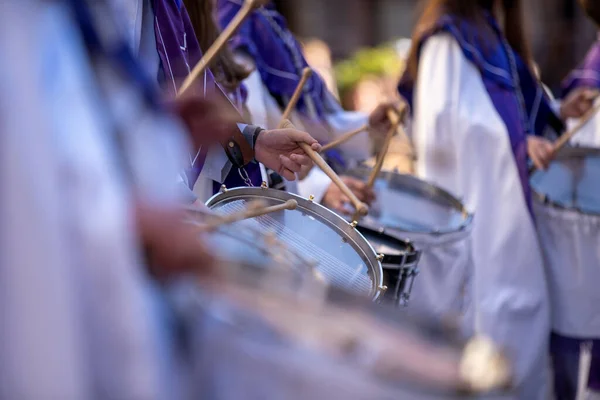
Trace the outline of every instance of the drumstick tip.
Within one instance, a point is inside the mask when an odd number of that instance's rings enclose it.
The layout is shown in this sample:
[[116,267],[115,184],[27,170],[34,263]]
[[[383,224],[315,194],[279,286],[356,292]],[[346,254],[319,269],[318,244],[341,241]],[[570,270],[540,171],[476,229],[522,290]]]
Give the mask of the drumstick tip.
[[285,202],[287,211],[288,210],[294,210],[298,207],[298,203],[296,200],[292,199]]
[[369,207],[364,203],[359,203],[358,207],[356,209],[359,215],[364,217],[364,216],[368,215],[369,209]]
[[302,76],[306,78],[309,78],[312,74],[313,72],[311,68],[309,67],[305,67],[302,72]]

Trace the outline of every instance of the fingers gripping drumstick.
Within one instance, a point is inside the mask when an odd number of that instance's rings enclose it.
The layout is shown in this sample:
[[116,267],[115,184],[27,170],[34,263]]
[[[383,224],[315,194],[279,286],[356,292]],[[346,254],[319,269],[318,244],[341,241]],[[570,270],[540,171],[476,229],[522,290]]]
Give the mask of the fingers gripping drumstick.
[[[556,141],[553,146],[552,155],[553,156],[561,150],[573,137],[577,133],[600,111],[600,104],[598,104],[591,109],[582,117],[577,125],[571,130],[561,136]],[[529,169],[529,175],[533,174],[537,169],[536,165],[532,165]]]
[[[342,144],[346,142],[355,136],[369,129],[369,125],[366,124],[356,129],[342,135],[337,139],[331,142],[326,145],[322,146],[321,153],[323,153]],[[402,121],[405,110],[405,106],[399,110],[393,109],[392,112],[398,115],[398,116]],[[388,116],[392,121],[396,118],[391,116],[389,110],[388,112]]]
[[[318,153],[313,150],[310,145],[301,142],[299,145],[312,160],[339,188],[350,200],[359,215],[367,215],[368,211],[368,206],[360,201],[347,186]],[[288,120],[289,116],[295,107],[305,85],[312,72],[310,68],[305,68],[303,72],[302,77],[294,93],[283,114],[282,119],[279,124],[279,128],[294,128],[293,124]]]
[[266,0],[246,0],[240,10],[234,18],[218,37],[196,65],[188,76],[184,81],[179,90],[177,96],[180,97],[190,88],[195,81],[211,63],[228,41],[239,28],[246,18],[251,14],[254,9],[259,7],[266,3]]
[[400,111],[400,116],[395,112],[389,109],[387,114],[390,121],[391,125],[390,129],[387,134],[380,153],[376,163],[371,173],[367,182],[367,188],[373,188],[375,182],[382,168],[384,161],[389,149],[391,141],[398,129],[401,121],[401,116],[403,116],[405,108]]
[[[319,168],[331,179],[333,183],[337,185],[344,195],[346,195],[358,213],[363,216],[368,214],[368,206],[359,200],[356,196],[318,153],[311,148],[311,146],[306,143],[300,142],[299,145],[304,151]],[[294,128],[294,125],[287,121],[280,128]]]
[[[405,107],[398,113],[392,110],[388,110],[387,116],[391,123],[391,126],[386,136],[385,140],[378,158],[374,167],[368,179],[367,184],[367,189],[372,189],[379,174],[383,166],[384,161],[389,149],[391,141],[398,129],[400,124],[401,118],[404,114]],[[358,212],[353,215],[352,219],[357,222],[361,216]]]

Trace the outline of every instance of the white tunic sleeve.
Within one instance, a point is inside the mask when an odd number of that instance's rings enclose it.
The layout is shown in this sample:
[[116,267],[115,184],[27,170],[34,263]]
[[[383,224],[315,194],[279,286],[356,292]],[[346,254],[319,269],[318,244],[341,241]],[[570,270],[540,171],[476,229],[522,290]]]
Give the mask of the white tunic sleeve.
[[[368,116],[360,112],[354,112],[341,110],[335,113],[327,114],[326,118],[332,132],[332,138],[336,139],[346,133],[354,130],[368,123]],[[371,146],[369,134],[366,131],[355,136],[351,139],[339,146],[338,148],[347,162],[351,163],[367,160],[371,155]]]
[[475,214],[472,235],[473,258],[475,267],[473,283],[478,331],[493,338],[506,352],[513,363],[515,378],[520,398],[537,399],[544,398],[547,347],[549,331],[549,315],[547,289],[541,256],[533,221],[527,207],[506,127],[496,110],[483,84],[480,73],[465,57],[457,42],[450,35],[437,35],[428,40],[423,48],[415,94],[413,132],[418,159],[417,170],[421,177],[444,188],[463,200],[467,208]]
[[[600,147],[600,115],[596,114],[574,135],[570,142],[574,145],[592,147],[596,148]],[[569,130],[573,129],[582,122],[577,119],[570,119],[567,124]],[[595,105],[600,104],[600,100],[596,100]]]

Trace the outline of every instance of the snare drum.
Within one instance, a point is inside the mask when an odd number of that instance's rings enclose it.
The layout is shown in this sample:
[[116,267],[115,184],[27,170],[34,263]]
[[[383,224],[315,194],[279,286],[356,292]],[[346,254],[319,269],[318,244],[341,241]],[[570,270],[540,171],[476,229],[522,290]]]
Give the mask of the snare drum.
[[562,335],[579,338],[600,338],[600,292],[598,286],[600,276],[600,150],[588,148],[567,148],[560,152],[547,171],[538,171],[531,177],[531,185],[534,193],[533,204],[540,243],[544,257],[548,278],[554,331]]
[[209,210],[203,211],[195,209],[189,209],[189,222],[197,225],[200,229],[200,238],[205,246],[210,249],[219,263],[238,266],[250,265],[256,267],[260,267],[263,272],[273,275],[281,272],[289,277],[293,277],[299,281],[314,278],[311,262],[309,258],[305,257],[257,228],[248,221],[240,221],[233,225],[225,224],[209,231],[202,231],[203,223],[218,216]]
[[292,199],[297,201],[298,207],[294,210],[280,211],[242,222],[263,233],[269,233],[276,236],[283,244],[310,261],[319,272],[330,284],[348,289],[358,294],[369,296],[374,299],[378,299],[384,290],[382,266],[375,251],[366,240],[352,225],[323,206],[289,193],[266,188],[242,187],[229,190],[225,190],[208,200],[207,206],[217,213],[235,213],[247,207],[249,202],[259,199],[271,206],[280,204]]
[[[472,263],[470,247],[470,236],[472,217],[466,210],[461,202],[444,190],[411,176],[382,170],[374,186],[378,200],[372,205],[369,215],[360,222],[371,229],[399,239],[408,239],[421,254],[418,265],[419,274],[411,294],[410,306],[430,312],[440,316],[462,317],[465,327],[470,327],[472,314],[470,306],[470,278],[472,274]],[[370,168],[361,167],[350,171],[350,175],[364,179],[370,175]]]

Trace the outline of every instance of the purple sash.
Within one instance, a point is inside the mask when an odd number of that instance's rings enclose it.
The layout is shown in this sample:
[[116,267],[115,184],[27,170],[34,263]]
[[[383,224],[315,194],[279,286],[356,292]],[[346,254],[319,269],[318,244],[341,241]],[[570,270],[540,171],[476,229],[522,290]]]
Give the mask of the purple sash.
[[600,41],[597,41],[592,47],[581,65],[576,68],[565,80],[562,85],[563,89],[562,95],[565,97],[573,90],[580,87],[595,89],[600,89]]
[[[280,101],[291,98],[299,82],[303,69],[308,66],[300,44],[289,30],[285,18],[278,12],[271,1],[269,4],[254,11],[233,37],[230,46],[234,49],[242,50],[250,55],[254,61],[264,83],[271,94]],[[337,112],[343,110],[329,93],[323,80],[317,73],[313,73],[305,86],[304,93],[298,102],[296,109],[303,118],[303,124],[310,133],[310,125],[316,124],[327,127],[325,116],[328,112]],[[218,17],[221,28],[225,28],[239,11],[243,3],[243,0],[217,0]],[[329,150],[325,155],[332,167],[339,172],[345,170],[347,163],[339,150]]]
[[[181,0],[153,0],[155,19],[155,30],[157,49],[160,56],[162,70],[164,74],[164,86],[168,93],[174,98],[179,86],[202,57],[202,52],[196,37],[187,11]],[[196,93],[205,96],[210,93],[221,93],[224,97],[229,98],[216,82],[211,72],[206,69],[203,79],[198,79],[192,90]],[[192,162],[191,168],[187,171],[188,181],[192,186],[200,174],[206,158],[206,152],[201,152]],[[257,163],[252,163],[245,167],[253,185],[259,186],[261,182],[260,168]],[[240,178],[237,168],[233,168],[226,180],[228,187],[245,186],[244,181]]]
[[[230,44],[233,49],[242,50],[249,54],[254,61],[264,83],[272,95],[279,99],[290,99],[300,79],[302,71],[308,64],[305,59],[300,45],[288,28],[285,20],[282,15],[277,12],[273,3],[260,8],[252,13],[234,36]],[[326,85],[318,74],[313,74],[305,86],[304,94],[300,99],[297,106],[298,111],[305,116],[323,118],[326,111],[325,97],[327,93]],[[228,25],[238,12],[243,4],[243,0],[218,0],[217,5],[219,22],[222,28]]]
[[[531,194],[529,185],[527,143],[526,138],[528,134],[543,135],[549,120],[552,116],[552,111],[548,100],[540,84],[520,57],[508,47],[495,20],[490,14],[486,12],[487,20],[494,33],[493,41],[485,42],[474,24],[448,15],[442,16],[418,44],[420,50],[428,38],[439,33],[451,34],[460,46],[465,57],[479,69],[485,87],[497,111],[507,128],[515,161],[518,169],[524,196],[531,213]],[[398,87],[400,93],[412,107],[414,82],[406,72]],[[516,69],[517,73],[512,73]]]

